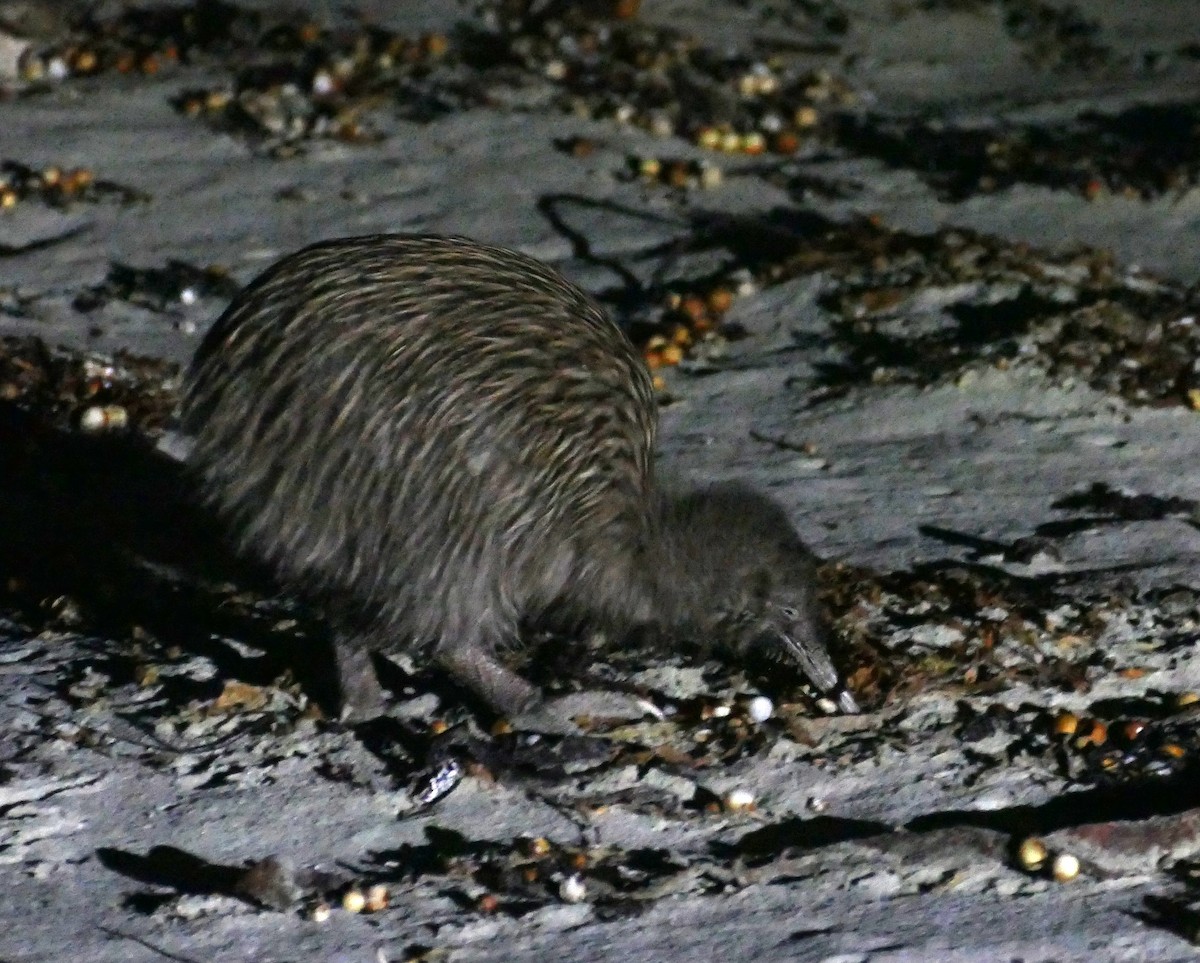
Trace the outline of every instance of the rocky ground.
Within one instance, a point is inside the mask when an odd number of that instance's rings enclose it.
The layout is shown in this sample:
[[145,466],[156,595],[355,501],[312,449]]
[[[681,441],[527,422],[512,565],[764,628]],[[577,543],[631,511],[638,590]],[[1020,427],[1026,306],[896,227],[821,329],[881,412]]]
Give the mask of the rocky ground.
[[[1200,272],[1200,25],[1188,0],[1135,4],[1017,0],[727,2],[463,3],[68,5],[7,0],[0,10],[0,728],[0,960],[432,960],[741,958],[826,961],[1193,959],[1200,926],[1198,591]],[[176,463],[159,453],[178,389],[178,367],[238,287],[280,254],[322,237],[398,229],[455,232],[518,247],[549,261],[602,297],[644,351],[661,389],[663,459],[692,478],[747,478],[772,491],[828,563],[821,573],[841,663],[865,713],[833,716],[780,669],[578,639],[537,639],[515,658],[544,686],[577,699],[580,736],[537,739],[474,712],[438,677],[402,660],[386,666],[393,715],[350,732],[326,720],[320,706],[322,623],[231,552],[184,497]],[[616,719],[592,692],[607,687],[641,695],[656,712]]]

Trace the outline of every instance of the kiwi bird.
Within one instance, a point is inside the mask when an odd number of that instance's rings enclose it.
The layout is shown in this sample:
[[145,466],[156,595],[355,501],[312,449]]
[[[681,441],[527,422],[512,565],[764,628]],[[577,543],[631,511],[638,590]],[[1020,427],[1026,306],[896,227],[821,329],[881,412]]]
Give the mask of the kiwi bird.
[[637,350],[595,300],[544,263],[514,251],[449,236],[377,235],[326,241],[284,257],[247,286],[209,330],[186,377],[181,427],[193,440],[190,463],[203,497],[225,520],[243,551],[268,563],[287,586],[322,605],[333,628],[342,717],[359,720],[380,712],[383,697],[368,653],[406,648],[442,667],[499,713],[518,716],[539,706],[540,692],[502,662],[500,652],[531,624],[590,624],[614,636],[646,628],[664,639],[703,639],[742,653],[757,649],[788,660],[846,712],[858,710],[834,668],[814,594],[814,562],[781,506],[737,483],[675,491],[656,483],[653,455],[658,414],[651,377]]

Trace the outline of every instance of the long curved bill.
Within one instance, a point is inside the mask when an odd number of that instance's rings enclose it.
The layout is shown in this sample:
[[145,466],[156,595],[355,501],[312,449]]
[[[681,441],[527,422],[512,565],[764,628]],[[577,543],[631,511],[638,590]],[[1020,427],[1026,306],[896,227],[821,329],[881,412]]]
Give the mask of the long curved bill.
[[842,683],[825,647],[818,641],[809,637],[809,633],[797,634],[789,632],[781,632],[778,637],[785,650],[816,689],[822,694],[833,698],[842,712],[853,714],[861,711],[855,699]]

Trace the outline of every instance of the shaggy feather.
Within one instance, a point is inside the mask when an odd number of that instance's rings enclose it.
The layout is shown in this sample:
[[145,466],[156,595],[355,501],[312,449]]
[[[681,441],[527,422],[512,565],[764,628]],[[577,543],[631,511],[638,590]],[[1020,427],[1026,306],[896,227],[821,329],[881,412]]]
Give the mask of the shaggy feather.
[[[660,623],[665,630],[734,633],[770,627],[817,651],[819,688],[837,685],[814,612],[811,561],[780,508],[746,489],[724,488],[667,498],[654,484],[652,456],[657,418],[651,379],[639,354],[595,301],[552,269],[522,254],[453,237],[396,235],[349,238],[317,244],[282,259],[249,285],[208,332],[189,373],[183,407],[183,430],[194,437],[191,461],[207,499],[228,520],[243,550],[270,562],[286,582],[326,604],[339,628],[339,646],[358,650],[423,645],[497,709],[514,712],[533,701],[537,692],[494,660],[495,648],[516,639],[519,624],[553,613],[621,631],[638,624]],[[367,681],[342,678],[343,697],[350,713],[370,713],[356,686]],[[361,674],[366,660],[350,653],[339,670]]]

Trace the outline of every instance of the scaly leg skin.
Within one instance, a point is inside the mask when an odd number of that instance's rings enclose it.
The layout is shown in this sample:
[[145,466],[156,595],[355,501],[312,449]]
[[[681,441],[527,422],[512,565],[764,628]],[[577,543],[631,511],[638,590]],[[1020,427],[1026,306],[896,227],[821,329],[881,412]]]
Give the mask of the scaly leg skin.
[[459,682],[470,689],[497,712],[507,717],[517,729],[548,734],[570,734],[578,731],[570,719],[557,713],[544,702],[538,689],[503,665],[482,647],[472,642],[456,642],[439,644],[436,654],[439,664]]
[[382,715],[386,709],[387,699],[375,672],[368,648],[336,640],[334,646],[340,705],[339,719],[345,723],[356,723],[366,721]]
[[540,702],[540,694],[535,687],[504,666],[481,646],[472,641],[441,642],[435,652],[438,663],[458,681],[476,694],[497,712],[510,716],[526,711]]

